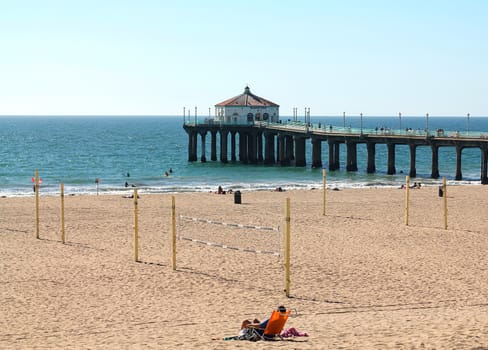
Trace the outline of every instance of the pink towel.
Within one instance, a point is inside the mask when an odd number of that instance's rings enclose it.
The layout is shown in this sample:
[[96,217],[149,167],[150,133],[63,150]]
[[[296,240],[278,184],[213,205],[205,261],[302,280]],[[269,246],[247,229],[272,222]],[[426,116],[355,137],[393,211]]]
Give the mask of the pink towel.
[[285,329],[281,332],[280,336],[284,338],[291,337],[308,337],[308,334],[305,332],[301,332],[296,329],[297,328],[292,327],[292,328]]

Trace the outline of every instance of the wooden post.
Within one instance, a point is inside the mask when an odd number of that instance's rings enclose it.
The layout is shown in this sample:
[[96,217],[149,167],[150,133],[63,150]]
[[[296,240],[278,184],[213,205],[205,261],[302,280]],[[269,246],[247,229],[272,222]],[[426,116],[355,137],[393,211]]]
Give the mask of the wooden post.
[[39,217],[39,173],[37,168],[35,171],[35,182],[34,186],[35,190],[36,213],[36,238],[38,239],[40,238],[39,229],[40,220]]
[[176,270],[176,219],[175,200],[175,196],[172,196],[171,220],[172,234],[171,233],[172,246],[172,266],[173,270]]
[[447,192],[446,177],[443,177],[443,200],[444,206],[443,204],[444,210],[444,229],[448,230],[447,229],[448,224],[447,223]]
[[138,226],[138,195],[137,190],[135,187],[133,196],[134,198],[134,259],[137,263],[139,261],[138,254]]
[[286,198],[285,217],[285,246],[284,252],[285,284],[285,288],[284,290],[287,297],[290,297],[290,219],[290,198]]
[[405,198],[405,225],[408,226],[409,224],[409,199],[410,181],[410,176],[407,175],[406,178]]
[[65,242],[65,227],[64,208],[64,185],[62,182],[60,185],[60,190],[61,208],[61,240],[64,245]]
[[326,208],[326,169],[323,169],[322,176],[323,174],[323,216],[325,216]]

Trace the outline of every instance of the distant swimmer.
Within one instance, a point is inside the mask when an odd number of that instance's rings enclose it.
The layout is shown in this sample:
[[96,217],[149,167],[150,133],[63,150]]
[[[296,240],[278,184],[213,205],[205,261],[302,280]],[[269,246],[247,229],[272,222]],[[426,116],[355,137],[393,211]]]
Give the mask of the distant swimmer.
[[169,168],[169,173],[173,173],[173,172],[172,168]]
[[164,173],[164,177],[165,175],[166,177],[170,175],[169,174],[167,171]]

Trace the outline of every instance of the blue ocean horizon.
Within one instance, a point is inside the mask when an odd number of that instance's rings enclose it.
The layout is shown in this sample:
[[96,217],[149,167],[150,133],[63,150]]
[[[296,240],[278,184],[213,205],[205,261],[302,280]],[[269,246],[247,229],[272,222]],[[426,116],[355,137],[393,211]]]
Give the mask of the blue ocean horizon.
[[[322,187],[322,172],[318,169],[311,169],[311,159],[310,142],[307,142],[307,167],[286,167],[213,162],[188,162],[188,137],[183,128],[184,116],[1,116],[0,121],[0,196],[28,196],[33,194],[32,181],[37,168],[42,179],[41,193],[58,194],[61,181],[65,184],[65,192],[69,194],[96,194],[97,186],[95,180],[99,179],[98,189],[101,194],[116,194],[128,192],[136,185],[142,193],[206,192],[215,190],[220,184],[224,189],[243,190],[272,190],[277,187],[288,189],[309,189]],[[345,149],[341,148],[341,170],[328,172],[327,179],[328,186],[342,188],[397,186],[404,182],[409,170],[410,162],[408,146],[396,146],[396,175],[386,175],[387,161],[386,145],[376,145],[376,174],[366,174],[367,158],[365,145],[358,145],[358,172],[345,171]],[[425,117],[362,117],[346,117],[345,122],[342,116],[311,116],[311,123],[339,127],[346,125],[355,128],[374,129],[379,128],[424,130],[427,121]],[[439,169],[441,177],[446,177],[451,184],[479,184],[481,155],[478,149],[464,149],[462,155],[463,181],[454,181],[456,158],[455,148],[444,147],[439,149]],[[488,133],[488,117],[482,117],[454,117],[436,117],[429,117],[428,124],[430,130],[441,129],[450,132]],[[431,151],[429,147],[418,147],[416,160],[417,176],[414,180],[427,185],[438,185],[440,180],[430,179],[431,165]],[[327,142],[322,144],[322,159],[324,167],[328,167]],[[281,121],[286,122],[294,117],[282,116]],[[210,148],[208,144],[206,158],[210,159]],[[163,175],[171,168],[173,172],[168,176]],[[198,158],[202,154],[198,144]]]

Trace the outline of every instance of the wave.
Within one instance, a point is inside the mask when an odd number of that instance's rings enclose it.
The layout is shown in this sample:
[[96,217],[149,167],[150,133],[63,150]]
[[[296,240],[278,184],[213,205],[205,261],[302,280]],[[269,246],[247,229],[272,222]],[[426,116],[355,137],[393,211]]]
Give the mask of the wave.
[[[98,189],[92,184],[85,184],[65,185],[65,196],[94,195],[130,195],[136,187],[140,194],[162,194],[200,192],[215,192],[220,184],[224,190],[243,191],[272,191],[279,187],[285,190],[314,190],[323,188],[322,182],[294,182],[283,180],[278,180],[272,183],[268,182],[223,182],[218,184],[210,183],[188,184],[190,183],[175,183],[163,185],[157,184],[140,184],[135,187],[125,187],[110,185],[100,185]],[[373,188],[387,188],[398,187],[405,182],[405,177],[396,177],[390,180],[386,180],[381,178],[362,181],[344,179],[336,180],[327,180],[327,189],[350,189]],[[0,197],[26,197],[35,196],[32,187],[25,188],[6,188],[0,189]],[[59,186],[50,185],[52,186],[41,186],[40,194],[43,196],[56,196],[60,194]],[[412,178],[411,182],[420,182],[424,186],[438,186],[442,183],[442,179],[418,178]],[[451,180],[447,180],[447,185],[479,185],[479,180],[465,180],[459,181]]]

